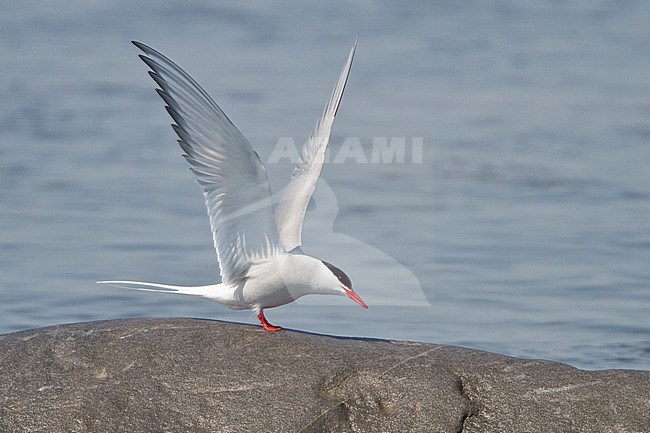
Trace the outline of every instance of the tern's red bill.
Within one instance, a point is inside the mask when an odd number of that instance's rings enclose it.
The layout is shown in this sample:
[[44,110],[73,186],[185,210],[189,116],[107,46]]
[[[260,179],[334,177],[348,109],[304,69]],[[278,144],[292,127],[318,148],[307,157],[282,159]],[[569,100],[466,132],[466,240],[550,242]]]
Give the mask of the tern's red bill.
[[346,288],[344,288],[345,292],[346,295],[351,299],[362,307],[367,309],[368,307],[358,294],[354,291],[350,289]]

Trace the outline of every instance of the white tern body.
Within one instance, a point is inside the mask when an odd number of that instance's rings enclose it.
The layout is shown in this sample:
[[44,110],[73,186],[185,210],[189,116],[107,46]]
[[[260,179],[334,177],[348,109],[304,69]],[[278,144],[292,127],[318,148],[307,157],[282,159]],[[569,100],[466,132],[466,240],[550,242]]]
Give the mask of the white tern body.
[[353,289],[350,279],[343,271],[327,262],[304,254],[302,250],[301,233],[306,209],[320,175],[332,126],[349,74],[356,47],[355,43],[322,116],[304,147],[291,179],[275,212],[272,205],[270,188],[266,171],[258,155],[247,140],[206,92],[181,68],[159,52],[139,42],[133,43],[146,54],[139,56],[151,68],[150,75],[160,87],[157,91],[166,104],[167,111],[175,122],[172,126],[178,136],[184,155],[203,190],[222,276],[222,284],[189,287],[136,281],[99,281],[131,289],[175,293],[202,297],[235,309],[251,309],[256,313],[265,330],[280,330],[266,321],[263,310],[289,303],[307,294],[345,295],[363,307],[368,307]]

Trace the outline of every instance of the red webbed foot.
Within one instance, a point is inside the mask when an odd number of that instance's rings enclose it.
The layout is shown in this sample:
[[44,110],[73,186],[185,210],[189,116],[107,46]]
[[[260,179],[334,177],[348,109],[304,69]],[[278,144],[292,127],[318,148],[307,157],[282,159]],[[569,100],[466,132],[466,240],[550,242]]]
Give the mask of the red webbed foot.
[[257,316],[257,317],[261,323],[262,326],[266,331],[273,332],[282,330],[282,328],[273,325],[268,322],[263,313],[264,312],[260,312]]

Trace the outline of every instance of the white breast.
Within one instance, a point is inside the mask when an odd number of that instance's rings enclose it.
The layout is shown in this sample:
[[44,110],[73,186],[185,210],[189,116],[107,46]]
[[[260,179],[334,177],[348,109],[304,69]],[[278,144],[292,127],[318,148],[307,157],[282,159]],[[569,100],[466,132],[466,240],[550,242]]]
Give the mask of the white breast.
[[247,279],[243,291],[243,301],[254,309],[275,307],[292,302],[304,295],[318,293],[314,278],[314,269],[321,261],[305,255],[280,254],[252,265],[247,275]]

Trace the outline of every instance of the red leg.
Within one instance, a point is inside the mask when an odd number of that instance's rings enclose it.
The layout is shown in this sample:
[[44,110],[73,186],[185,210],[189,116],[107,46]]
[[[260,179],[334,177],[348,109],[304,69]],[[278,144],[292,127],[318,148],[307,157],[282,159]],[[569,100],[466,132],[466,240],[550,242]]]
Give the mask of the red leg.
[[257,317],[261,323],[262,327],[267,331],[273,332],[275,331],[279,331],[283,328],[272,325],[268,322],[263,313],[263,311],[261,311],[257,316]]

